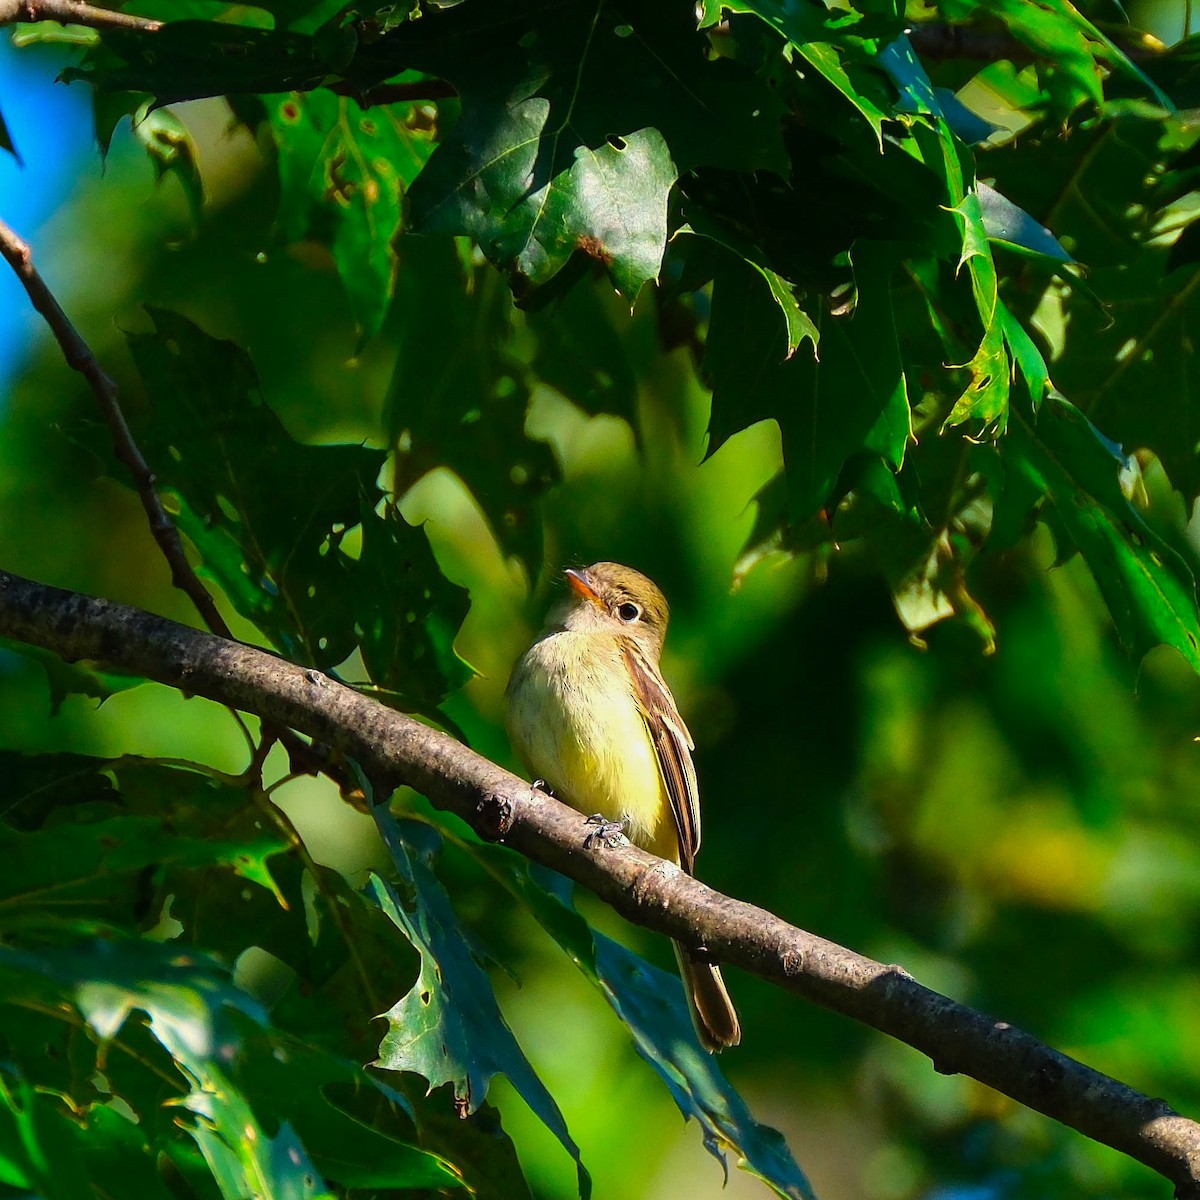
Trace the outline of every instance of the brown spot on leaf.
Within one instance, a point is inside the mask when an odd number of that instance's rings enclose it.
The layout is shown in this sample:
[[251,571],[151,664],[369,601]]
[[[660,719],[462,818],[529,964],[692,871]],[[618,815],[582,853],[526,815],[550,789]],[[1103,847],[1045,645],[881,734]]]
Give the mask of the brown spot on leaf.
[[576,239],[576,247],[589,257],[608,267],[612,264],[614,257],[601,240],[591,235],[583,234]]

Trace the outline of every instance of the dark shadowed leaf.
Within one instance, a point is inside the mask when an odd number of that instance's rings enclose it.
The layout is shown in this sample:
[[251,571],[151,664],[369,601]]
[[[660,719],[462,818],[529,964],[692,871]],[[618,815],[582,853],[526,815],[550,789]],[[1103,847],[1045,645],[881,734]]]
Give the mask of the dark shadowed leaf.
[[70,67],[61,74],[64,80],[86,79],[100,91],[131,91],[149,93],[158,105],[209,96],[243,92],[276,93],[313,86],[324,76],[345,63],[345,48],[300,34],[213,21],[183,19],[169,22],[155,33],[111,28],[101,34],[102,44],[85,61],[83,68]]
[[740,65],[727,60],[707,61],[705,40],[681,7],[570,3],[548,7],[525,0],[507,7],[499,21],[486,9],[463,4],[396,31],[392,38],[406,65],[450,78],[462,95],[463,113],[410,193],[412,222],[418,230],[472,234],[521,296],[546,283],[577,253],[603,264],[621,291],[632,298],[645,280],[656,276],[666,240],[666,198],[678,171],[696,165],[786,168],[779,136],[777,98]]
[[[289,656],[324,667],[337,665],[366,637],[375,669],[386,671],[393,688],[417,703],[434,704],[463,679],[463,669],[451,650],[462,599],[432,615],[429,601],[451,596],[420,533],[375,517],[374,508],[382,495],[376,481],[385,455],[359,446],[308,446],[295,442],[261,398],[252,362],[238,346],[209,337],[180,315],[153,309],[154,334],[129,334],[129,343],[152,399],[152,414],[140,436],[161,485],[177,497],[178,525],[199,550],[206,570],[221,583],[231,601]],[[407,638],[363,606],[381,602],[365,589],[377,586],[393,562],[411,565],[387,581],[390,600],[419,615]],[[364,521],[368,523],[369,552],[356,558],[342,548],[346,533]]]
[[454,652],[454,640],[469,607],[468,594],[441,574],[424,532],[407,524],[395,506],[389,505],[382,516],[365,508],[362,514],[362,545],[355,571],[354,603],[363,662],[373,683],[402,697],[421,698],[434,705],[471,678],[471,668]]
[[864,452],[881,456],[898,470],[910,435],[908,396],[895,333],[888,285],[894,261],[886,247],[864,246],[856,255],[855,273],[859,299],[853,313],[835,315],[826,308],[814,323],[820,333],[820,361],[804,346],[788,359],[790,337],[784,315],[759,271],[732,261],[723,264],[714,283],[713,308],[704,368],[713,386],[710,454],[734,433],[761,419],[775,418],[781,430],[792,520],[805,520],[829,499],[847,458]]
[[129,345],[152,401],[151,417],[139,435],[161,486],[178,497],[178,525],[199,550],[207,571],[218,580],[235,606],[290,656],[325,667],[341,662],[354,648],[352,566],[339,547],[346,530],[357,524],[363,502],[373,506],[380,494],[376,481],[384,454],[355,446],[305,446],[295,442],[263,401],[249,356],[232,343],[212,338],[178,314],[152,309],[153,334],[128,334]]
[[529,397],[527,369],[514,343],[511,300],[498,275],[482,266],[461,266],[452,243],[439,239],[407,238],[401,244],[402,270],[398,280],[397,313],[401,315],[396,365],[384,412],[389,438],[395,449],[395,486],[400,494],[430,471],[443,466],[454,472],[474,495],[505,554],[516,555],[535,578],[542,560],[542,522],[537,500],[560,475],[551,447],[524,434]]

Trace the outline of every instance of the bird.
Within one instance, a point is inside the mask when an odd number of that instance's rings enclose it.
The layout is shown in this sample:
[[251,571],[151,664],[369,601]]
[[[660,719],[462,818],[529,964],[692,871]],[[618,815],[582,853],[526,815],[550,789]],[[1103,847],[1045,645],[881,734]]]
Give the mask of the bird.
[[[506,724],[512,745],[527,767],[561,799],[581,812],[625,833],[630,841],[693,874],[701,837],[699,790],[692,754],[695,745],[659,669],[670,609],[662,592],[644,573],[618,563],[603,561],[563,572],[570,590],[550,608],[545,627],[514,666],[506,692]],[[741,1025],[718,967],[696,951],[673,942],[698,1039],[710,1053],[739,1044]]]

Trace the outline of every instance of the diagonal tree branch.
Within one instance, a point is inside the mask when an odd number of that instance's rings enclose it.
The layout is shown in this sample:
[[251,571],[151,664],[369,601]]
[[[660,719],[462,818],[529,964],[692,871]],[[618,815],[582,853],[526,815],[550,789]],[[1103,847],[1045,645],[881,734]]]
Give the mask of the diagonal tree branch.
[[123,605],[55,589],[0,571],[0,634],[50,650],[69,660],[94,659],[303,731],[358,759],[370,776],[411,784],[438,806],[460,815],[484,838],[501,841],[582,883],[632,921],[711,952],[719,961],[741,967],[797,995],[885,1032],[927,1054],[941,1073],[963,1073],[1149,1166],[1173,1183],[1181,1200],[1200,1200],[1200,1126],[1169,1107],[1045,1045],[1018,1029],[968,1008],[919,984],[900,967],[880,964],[788,924],[770,913],[715,891],[638,848],[585,849],[586,827],[582,816],[441,733],[334,682],[321,673]]
[[18,22],[54,21],[65,25],[70,24],[99,29],[111,28],[134,29],[155,32],[162,28],[163,22],[94,6],[78,0],[0,0],[0,26]]

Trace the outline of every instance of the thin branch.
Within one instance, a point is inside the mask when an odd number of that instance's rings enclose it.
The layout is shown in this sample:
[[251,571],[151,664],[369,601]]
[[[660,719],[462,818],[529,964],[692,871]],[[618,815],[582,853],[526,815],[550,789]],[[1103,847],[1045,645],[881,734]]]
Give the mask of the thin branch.
[[[28,294],[35,309],[45,318],[69,366],[84,376],[95,396],[111,434],[115,455],[130,474],[149,523],[150,530],[170,568],[172,584],[188,596],[211,632],[229,640],[234,637],[212,598],[188,562],[178,530],[165,509],[155,489],[156,479],[137,445],[120,406],[118,389],[65,313],[33,263],[31,248],[5,223],[0,220],[0,254],[7,260]],[[1,6],[10,0],[0,0]]]
[[69,660],[97,660],[291,727],[358,759],[369,776],[405,780],[438,806],[460,815],[483,837],[500,841],[582,883],[632,921],[711,953],[716,960],[743,968],[795,994],[887,1033],[928,1055],[939,1072],[967,1074],[1016,1100],[1130,1156],[1172,1181],[1181,1200],[1200,1200],[1200,1126],[1167,1106],[1041,1043],[1027,1034],[919,985],[902,967],[880,964],[788,924],[770,913],[717,892],[637,848],[587,849],[584,818],[442,733],[356,693],[317,672],[132,608],[48,587],[0,571],[0,634],[50,650]]
[[[0,220],[0,255],[8,262],[25,289],[34,307],[45,319],[61,349],[68,366],[82,374],[92,388],[110,432],[116,458],[127,468],[148,520],[150,530],[170,568],[172,584],[187,595],[212,633],[233,641],[234,635],[188,560],[178,531],[156,492],[156,478],[137,445],[120,405],[118,389],[82,338],[33,264],[31,247],[6,224]],[[283,743],[293,767],[307,774],[325,773],[342,787],[348,786],[344,770],[320,747],[307,745],[288,728],[262,731],[267,746],[273,736]],[[254,740],[238,712],[232,711],[255,755]],[[10,0],[0,0],[0,13],[3,5]]]
[[78,0],[0,0],[0,26],[20,22],[50,21],[99,29],[135,29],[151,32],[159,31],[164,23],[160,21],[97,7]]

